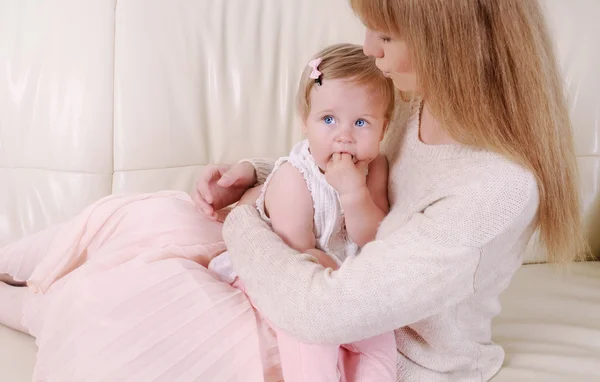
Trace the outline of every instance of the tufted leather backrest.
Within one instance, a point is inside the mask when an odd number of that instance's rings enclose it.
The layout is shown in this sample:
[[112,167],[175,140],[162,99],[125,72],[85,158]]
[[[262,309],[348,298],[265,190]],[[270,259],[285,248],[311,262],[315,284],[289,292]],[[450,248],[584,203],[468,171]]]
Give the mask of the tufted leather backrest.
[[[0,3],[0,245],[72,216],[89,203],[109,193],[150,191],[171,188],[190,191],[201,165],[212,162],[233,162],[245,157],[273,157],[284,155],[301,136],[295,113],[295,92],[300,73],[312,54],[327,45],[338,42],[362,43],[364,29],[344,0],[118,0],[60,0],[41,2],[9,0]],[[600,51],[597,40],[600,36],[600,2],[593,0],[543,0],[567,86],[574,125],[584,201],[592,245],[600,250],[600,71]]]

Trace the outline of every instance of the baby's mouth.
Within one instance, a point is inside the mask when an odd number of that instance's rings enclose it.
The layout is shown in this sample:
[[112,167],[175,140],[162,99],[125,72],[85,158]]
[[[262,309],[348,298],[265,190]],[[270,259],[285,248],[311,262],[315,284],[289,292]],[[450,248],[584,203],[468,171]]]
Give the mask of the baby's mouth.
[[355,165],[358,161],[357,158],[352,153],[345,151],[338,151],[335,153],[346,154],[350,155],[353,162]]

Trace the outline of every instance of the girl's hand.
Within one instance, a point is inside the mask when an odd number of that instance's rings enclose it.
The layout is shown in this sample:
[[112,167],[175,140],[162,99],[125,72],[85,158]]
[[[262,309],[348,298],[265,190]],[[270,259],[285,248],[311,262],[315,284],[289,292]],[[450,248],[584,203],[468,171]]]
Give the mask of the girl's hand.
[[325,176],[328,183],[337,191],[340,196],[351,194],[366,189],[366,170],[369,162],[361,161],[354,163],[352,156],[346,153],[334,153],[330,161],[327,165]]
[[256,176],[254,166],[247,162],[242,162],[234,165],[216,165],[212,164],[204,167],[196,183],[196,191],[192,196],[198,211],[213,220],[218,220],[218,211],[238,201],[246,191],[256,183]]

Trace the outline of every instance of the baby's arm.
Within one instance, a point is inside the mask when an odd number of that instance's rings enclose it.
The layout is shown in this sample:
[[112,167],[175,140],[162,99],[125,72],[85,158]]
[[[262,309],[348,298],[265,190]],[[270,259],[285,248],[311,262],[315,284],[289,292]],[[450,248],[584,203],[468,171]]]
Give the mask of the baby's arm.
[[387,192],[388,182],[388,164],[385,156],[380,155],[369,164],[369,170],[366,182],[366,190],[354,194],[341,196],[340,200],[344,209],[346,228],[350,239],[360,247],[375,239],[376,233],[381,222],[389,210],[389,204]]
[[273,175],[268,185],[265,196],[265,211],[271,220],[272,229],[284,240],[286,244],[300,252],[307,252],[314,256],[320,264],[327,268],[337,269],[337,264],[327,255],[322,251],[315,249],[316,241],[313,229],[313,221],[314,211],[312,198],[302,174],[289,163],[284,163]]

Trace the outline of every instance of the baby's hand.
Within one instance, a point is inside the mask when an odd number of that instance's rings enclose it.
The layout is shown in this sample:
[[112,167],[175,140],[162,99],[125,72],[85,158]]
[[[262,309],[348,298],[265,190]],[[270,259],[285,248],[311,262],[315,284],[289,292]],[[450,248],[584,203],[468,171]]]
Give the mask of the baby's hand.
[[346,153],[334,153],[330,161],[327,165],[325,176],[327,181],[338,193],[341,196],[358,192],[366,189],[366,169],[369,163],[365,161],[360,161],[354,163],[351,155]]

